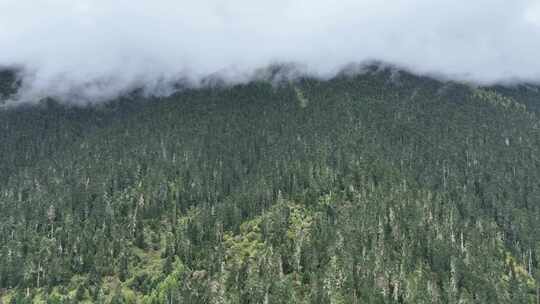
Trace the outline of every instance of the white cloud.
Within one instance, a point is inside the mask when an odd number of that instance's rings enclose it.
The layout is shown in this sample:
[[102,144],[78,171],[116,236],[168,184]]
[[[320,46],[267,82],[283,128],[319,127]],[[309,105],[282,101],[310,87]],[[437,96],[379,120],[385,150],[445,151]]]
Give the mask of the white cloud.
[[275,0],[271,1],[225,0],[201,0],[197,1],[173,0],[115,0],[0,0],[0,65],[24,65],[30,72],[25,79],[26,98],[47,95],[102,99],[143,84],[155,84],[157,80],[168,81],[185,75],[196,81],[213,72],[227,70],[230,77],[242,77],[255,69],[276,61],[297,62],[305,65],[316,74],[328,76],[347,63],[376,59],[406,66],[420,73],[439,73],[455,79],[482,82],[496,82],[513,80],[540,81],[540,2],[536,0],[351,0]]

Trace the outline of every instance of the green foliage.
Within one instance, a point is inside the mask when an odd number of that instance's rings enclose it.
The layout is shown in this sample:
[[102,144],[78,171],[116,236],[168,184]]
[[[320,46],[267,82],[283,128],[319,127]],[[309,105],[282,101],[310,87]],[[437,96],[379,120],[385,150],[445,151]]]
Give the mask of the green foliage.
[[3,302],[93,303],[534,303],[538,297],[540,242],[540,133],[533,100],[540,95],[524,89],[484,88],[476,89],[402,73],[390,77],[391,72],[384,69],[353,77],[341,76],[325,82],[306,78],[276,86],[261,81],[235,87],[189,90],[164,98],[126,97],[104,105],[82,108],[65,107],[49,100],[38,106],[0,111],[0,296]]

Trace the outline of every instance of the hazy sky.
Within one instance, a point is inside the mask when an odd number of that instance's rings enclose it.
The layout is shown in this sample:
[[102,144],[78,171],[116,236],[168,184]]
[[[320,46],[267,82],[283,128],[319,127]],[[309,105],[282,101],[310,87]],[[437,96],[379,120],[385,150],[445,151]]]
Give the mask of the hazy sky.
[[61,96],[78,95],[82,98],[105,98],[142,84],[152,87],[183,76],[196,80],[211,73],[223,72],[233,80],[242,80],[255,69],[276,62],[297,62],[305,65],[315,74],[328,77],[348,63],[375,59],[401,65],[420,73],[437,73],[456,79],[480,82],[494,82],[514,80],[540,81],[540,0],[274,0],[270,1],[236,0],[91,0],[0,0],[0,65],[21,65],[28,71],[24,80],[26,97],[46,95]]

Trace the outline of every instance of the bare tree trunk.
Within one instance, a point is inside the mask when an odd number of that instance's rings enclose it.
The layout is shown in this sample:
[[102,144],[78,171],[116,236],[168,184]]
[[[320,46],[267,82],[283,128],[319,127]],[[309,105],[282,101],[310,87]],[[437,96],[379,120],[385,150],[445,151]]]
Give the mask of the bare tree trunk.
[[41,287],[40,286],[40,275],[41,269],[41,265],[39,262],[37,272],[37,288]]

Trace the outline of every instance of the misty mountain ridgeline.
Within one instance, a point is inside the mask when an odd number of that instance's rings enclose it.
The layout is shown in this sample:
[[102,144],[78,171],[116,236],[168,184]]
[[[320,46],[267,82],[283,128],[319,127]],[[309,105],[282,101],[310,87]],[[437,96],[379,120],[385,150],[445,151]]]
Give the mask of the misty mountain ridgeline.
[[[186,89],[168,97],[142,98],[136,94],[89,107],[66,106],[49,99],[33,106],[22,106],[0,110],[0,302],[16,303],[539,303],[540,275],[540,91],[531,85],[475,87],[384,69],[374,69],[361,75],[341,75],[325,82],[307,77],[272,85],[267,81],[254,81],[247,84]],[[17,86],[13,73],[0,73],[0,90],[4,98],[15,93]]]

